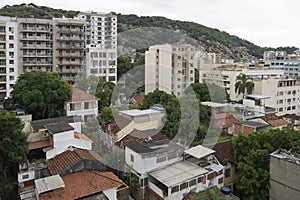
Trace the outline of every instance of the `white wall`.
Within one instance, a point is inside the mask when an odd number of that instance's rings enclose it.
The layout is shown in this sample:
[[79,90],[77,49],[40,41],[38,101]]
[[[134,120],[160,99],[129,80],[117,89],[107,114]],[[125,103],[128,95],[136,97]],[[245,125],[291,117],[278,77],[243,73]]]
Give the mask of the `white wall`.
[[116,186],[115,188],[107,189],[109,190],[104,190],[103,192],[108,199],[111,200],[117,200],[117,190],[116,192],[117,188]]
[[[19,184],[21,182],[29,181],[30,180],[34,180],[35,178],[35,174],[33,170],[31,171],[29,171],[21,173],[18,174],[18,180]],[[23,179],[24,174],[25,175],[29,175],[28,178]]]

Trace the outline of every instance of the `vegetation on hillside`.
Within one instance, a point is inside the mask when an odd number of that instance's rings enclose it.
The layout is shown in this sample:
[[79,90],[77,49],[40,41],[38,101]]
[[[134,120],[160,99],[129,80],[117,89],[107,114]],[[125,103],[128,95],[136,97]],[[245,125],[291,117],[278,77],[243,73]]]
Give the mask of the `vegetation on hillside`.
[[[258,58],[262,58],[263,52],[266,50],[284,50],[289,53],[292,53],[299,48],[293,47],[280,47],[276,49],[274,48],[262,48],[248,41],[214,28],[210,28],[194,22],[174,20],[169,19],[164,17],[156,16],[151,17],[147,16],[138,16],[133,14],[125,15],[118,13],[118,33],[123,32],[131,29],[143,27],[159,27],[174,30],[185,33],[190,37],[198,41],[200,45],[204,46],[207,51],[221,53],[226,58],[230,58],[241,61],[246,61]],[[54,17],[73,17],[77,15],[79,11],[56,9],[43,6],[38,6],[34,4],[23,4],[10,6],[8,5],[0,9],[0,15],[16,17],[28,17],[45,18],[50,19]]]

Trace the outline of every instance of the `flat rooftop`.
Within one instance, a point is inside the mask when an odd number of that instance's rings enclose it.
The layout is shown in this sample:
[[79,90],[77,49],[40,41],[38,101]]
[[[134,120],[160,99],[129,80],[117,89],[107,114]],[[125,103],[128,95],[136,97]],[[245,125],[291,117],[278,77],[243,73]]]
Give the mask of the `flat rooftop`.
[[205,157],[211,154],[214,154],[215,152],[215,151],[209,148],[205,147],[201,145],[197,145],[197,146],[190,148],[184,151],[185,153],[190,155],[198,159]]
[[209,172],[207,170],[192,163],[185,161],[181,161],[156,171],[150,172],[149,174],[156,179],[168,187],[174,186],[179,184],[183,182],[200,176]]
[[252,95],[246,95],[247,98],[256,99],[254,100],[265,99],[269,99],[270,97],[271,96],[267,96],[255,94],[250,94]]
[[34,181],[36,186],[37,193],[39,194],[43,193],[57,189],[65,187],[65,185],[62,178],[58,175],[53,175],[55,176],[51,176],[44,178],[38,179]]
[[163,139],[163,140],[154,141],[146,142],[140,142],[130,143],[126,145],[129,148],[137,153],[142,154],[159,153],[171,151],[176,150],[182,150],[182,152],[184,151],[184,147],[181,146],[167,139]]
[[279,149],[277,150],[271,154],[271,156],[276,158],[284,160],[290,162],[300,165],[300,155],[298,154],[294,154],[286,150],[282,149]]
[[119,113],[131,116],[133,117],[145,115],[160,114],[161,114],[161,112],[157,110],[153,109],[140,110],[134,109],[133,110],[129,110],[119,111]]
[[201,102],[202,105],[208,106],[213,108],[222,107],[226,107],[227,105],[228,104],[213,102]]

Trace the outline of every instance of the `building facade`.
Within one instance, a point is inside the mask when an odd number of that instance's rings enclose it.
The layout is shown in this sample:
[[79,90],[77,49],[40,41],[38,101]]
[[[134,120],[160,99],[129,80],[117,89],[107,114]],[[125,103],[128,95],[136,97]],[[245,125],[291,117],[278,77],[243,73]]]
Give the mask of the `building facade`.
[[[226,69],[222,69],[214,68],[216,69],[206,70],[201,70],[200,73],[200,82],[207,83],[214,83],[220,86],[225,88],[230,96],[231,99],[236,100],[240,100],[243,98],[241,93],[239,96],[235,91],[235,87],[236,79],[238,75],[243,74],[247,75],[254,79],[262,79],[272,77],[274,78],[283,76],[284,72],[281,70],[259,69],[236,69],[232,68]],[[256,87],[255,85],[254,88]]]
[[300,115],[300,80],[293,78],[270,78],[268,79],[264,79],[254,80],[255,87],[254,88],[254,93],[268,96],[271,98],[265,99],[265,105],[271,107],[275,108],[278,116],[281,116],[287,114],[293,114]]
[[18,29],[17,22],[15,18],[4,17],[0,17],[0,101],[2,101],[4,97],[10,96],[10,92],[12,91],[12,88],[16,81],[18,76],[19,71],[18,64],[18,44],[16,40],[15,40],[18,36]]
[[285,150],[280,149],[273,152],[270,156],[270,200],[276,200],[285,199],[287,200],[298,199],[300,195],[300,187],[299,183],[300,169],[300,156],[296,154],[293,154]]
[[111,82],[116,83],[117,79],[117,16],[111,13],[107,14],[103,13],[91,12],[83,12],[78,14],[78,19],[86,22],[87,29],[86,34],[87,44],[87,48],[86,61],[87,59],[86,68],[86,75],[88,76],[93,75],[104,78],[107,81]]
[[145,93],[153,92],[156,89],[164,91],[170,94],[174,94],[176,96],[182,96],[186,88],[192,83],[194,83],[194,65],[195,48],[191,45],[187,44],[183,45],[171,45],[167,44],[165,45],[159,45],[151,46],[145,54]]

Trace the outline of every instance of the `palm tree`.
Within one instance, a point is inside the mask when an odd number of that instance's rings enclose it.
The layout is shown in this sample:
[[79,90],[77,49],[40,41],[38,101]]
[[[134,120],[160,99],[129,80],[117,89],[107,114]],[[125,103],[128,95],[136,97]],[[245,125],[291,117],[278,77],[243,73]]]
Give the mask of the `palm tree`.
[[254,84],[252,78],[249,76],[241,73],[237,76],[235,86],[235,92],[239,94],[238,95],[242,93],[243,95],[243,99],[245,96],[245,94],[250,94],[252,93],[254,88]]

